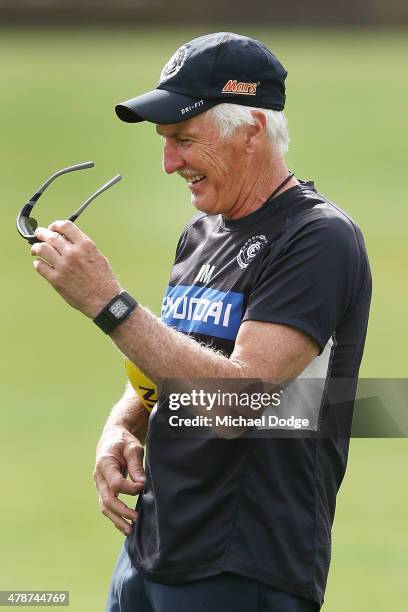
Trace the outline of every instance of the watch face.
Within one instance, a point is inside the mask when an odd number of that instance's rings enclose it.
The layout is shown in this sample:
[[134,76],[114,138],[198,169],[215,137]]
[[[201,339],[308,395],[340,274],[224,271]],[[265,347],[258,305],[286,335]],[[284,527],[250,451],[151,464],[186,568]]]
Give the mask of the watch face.
[[129,305],[120,298],[119,298],[109,307],[109,311],[116,319],[120,319],[123,315],[127,313],[129,309]]

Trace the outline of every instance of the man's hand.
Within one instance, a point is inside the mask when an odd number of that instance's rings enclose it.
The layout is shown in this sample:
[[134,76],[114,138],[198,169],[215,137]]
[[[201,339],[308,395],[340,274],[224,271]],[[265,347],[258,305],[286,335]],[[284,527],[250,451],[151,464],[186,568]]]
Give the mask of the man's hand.
[[[96,462],[94,473],[94,478],[99,494],[99,502],[102,513],[114,523],[115,527],[125,535],[129,535],[131,528],[131,522],[135,521],[138,515],[136,511],[130,508],[117,497],[121,492],[130,495],[136,495],[142,491],[144,484],[143,456],[144,450],[139,440],[124,427],[117,425],[113,425],[105,428],[97,447]],[[131,480],[126,479],[129,473]]]
[[92,240],[70,221],[56,221],[47,228],[37,228],[35,233],[37,238],[43,242],[34,244],[31,248],[31,255],[40,258],[34,261],[34,266],[39,274],[44,277],[69,304],[89,317],[93,319],[111,299],[120,292],[121,288],[114,276],[108,261],[98,250]]

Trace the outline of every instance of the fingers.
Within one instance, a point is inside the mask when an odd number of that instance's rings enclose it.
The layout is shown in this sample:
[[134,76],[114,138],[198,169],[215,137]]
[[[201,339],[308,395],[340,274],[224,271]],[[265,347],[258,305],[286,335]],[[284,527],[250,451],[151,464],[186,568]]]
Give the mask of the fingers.
[[68,246],[70,242],[72,244],[81,242],[88,238],[73,222],[66,220],[52,222],[47,228],[40,227],[36,229],[35,234],[37,238],[54,246],[61,254],[66,250],[64,247]]
[[113,456],[103,456],[97,462],[94,473],[94,478],[97,489],[99,492],[99,502],[100,508],[103,514],[112,521],[116,528],[126,535],[129,535],[131,528],[131,523],[137,519],[138,513],[133,509],[129,507],[121,500],[117,497],[121,492],[130,495],[135,495],[143,490],[143,482],[134,483],[127,480],[120,470],[120,465],[117,458]]
[[[46,262],[51,266],[55,268],[61,256],[60,252],[55,248],[49,244],[43,242],[41,243],[37,243],[32,246],[30,252],[33,257],[39,257]],[[64,239],[61,237],[62,241]]]
[[55,269],[50,265],[46,262],[40,259],[35,259],[33,262],[34,267],[38,273],[52,284],[54,283],[55,277]]
[[116,528],[120,530],[125,535],[129,535],[132,528],[132,523],[138,518],[138,513],[134,510],[130,508],[115,496],[107,484],[103,479],[99,479],[97,483],[97,487],[99,491],[99,503],[101,511],[104,515],[112,521]]
[[30,251],[32,257],[37,257],[42,258],[34,260],[33,264],[37,272],[52,284],[56,281],[57,274],[55,270],[62,261],[62,255],[66,254],[69,243],[62,235],[55,232],[52,232],[45,228],[37,228],[36,235],[42,242],[33,244]]
[[[113,522],[122,533],[129,534],[131,530],[131,522],[136,521],[138,513],[127,505],[117,497],[122,493],[134,496],[143,490],[144,483],[143,458],[143,448],[138,440],[126,428],[115,426],[105,430],[98,444],[97,451],[97,458],[94,473],[94,480],[100,496],[99,502],[102,513]],[[132,480],[125,478],[129,472]]]
[[122,493],[130,495],[136,495],[143,489],[143,483],[132,482],[125,478],[118,465],[117,459],[112,456],[104,456],[99,459],[95,470],[96,474],[101,476],[106,482],[113,493],[116,496]]
[[123,455],[126,461],[127,465],[127,469],[130,477],[134,483],[138,483],[143,486],[145,479],[143,464],[143,460],[144,450],[140,443],[136,442],[130,443],[124,448]]
[[75,224],[70,221],[66,220],[57,220],[49,225],[48,229],[63,235],[67,238],[70,242],[75,243],[79,242],[84,239],[88,238]]
[[63,234],[56,231],[53,231],[48,228],[38,227],[35,232],[35,236],[41,241],[50,245],[61,255],[66,252],[68,245],[69,247],[70,242]]
[[102,512],[106,518],[110,519],[114,525],[122,534],[126,536],[130,535],[132,529],[132,525],[127,521],[119,517],[109,510],[102,510]]

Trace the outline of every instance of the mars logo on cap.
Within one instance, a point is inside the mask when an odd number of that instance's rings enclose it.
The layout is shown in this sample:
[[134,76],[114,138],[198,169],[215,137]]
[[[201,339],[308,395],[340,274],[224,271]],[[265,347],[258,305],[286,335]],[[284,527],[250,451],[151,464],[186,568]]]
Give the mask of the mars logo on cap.
[[163,69],[160,76],[160,83],[161,83],[171,78],[177,74],[184,64],[186,60],[188,55],[189,45],[183,45],[177,50],[166,64]]
[[258,83],[237,82],[237,80],[230,79],[223,88],[221,93],[230,94],[256,95]]

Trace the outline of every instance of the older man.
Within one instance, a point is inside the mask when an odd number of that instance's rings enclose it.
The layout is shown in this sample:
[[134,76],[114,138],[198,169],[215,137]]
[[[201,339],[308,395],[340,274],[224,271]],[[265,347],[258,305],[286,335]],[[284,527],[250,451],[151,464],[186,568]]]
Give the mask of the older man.
[[[324,378],[326,391],[319,407],[325,415],[337,409],[329,404],[327,390],[335,379],[351,379],[353,391],[364,347],[371,291],[370,273],[362,235],[349,217],[317,192],[313,184],[297,180],[284,163],[288,140],[284,109],[286,71],[273,54],[258,41],[229,32],[200,37],[182,46],[164,67],[157,89],[116,106],[118,116],[126,122],[151,121],[164,142],[163,167],[168,174],[176,172],[187,182],[193,205],[201,212],[187,225],[179,241],[160,320],[120,288],[107,262],[87,236],[67,220],[36,231],[41,243],[32,246],[35,267],[71,305],[95,321],[129,359],[154,381],[169,379],[294,379],[303,373]],[[111,413],[98,446],[95,473],[102,511],[127,537],[112,578],[107,611],[146,612],[275,612],[316,610],[322,605],[330,558],[330,537],[336,497],[347,463],[348,436],[281,438],[241,436],[228,439],[215,435],[184,437],[166,435],[168,403],[164,395],[150,417],[130,386]],[[136,511],[126,506],[118,497],[119,493],[140,494]],[[350,429],[350,410],[335,412],[344,433]],[[148,437],[145,475],[141,462],[146,432]]]

